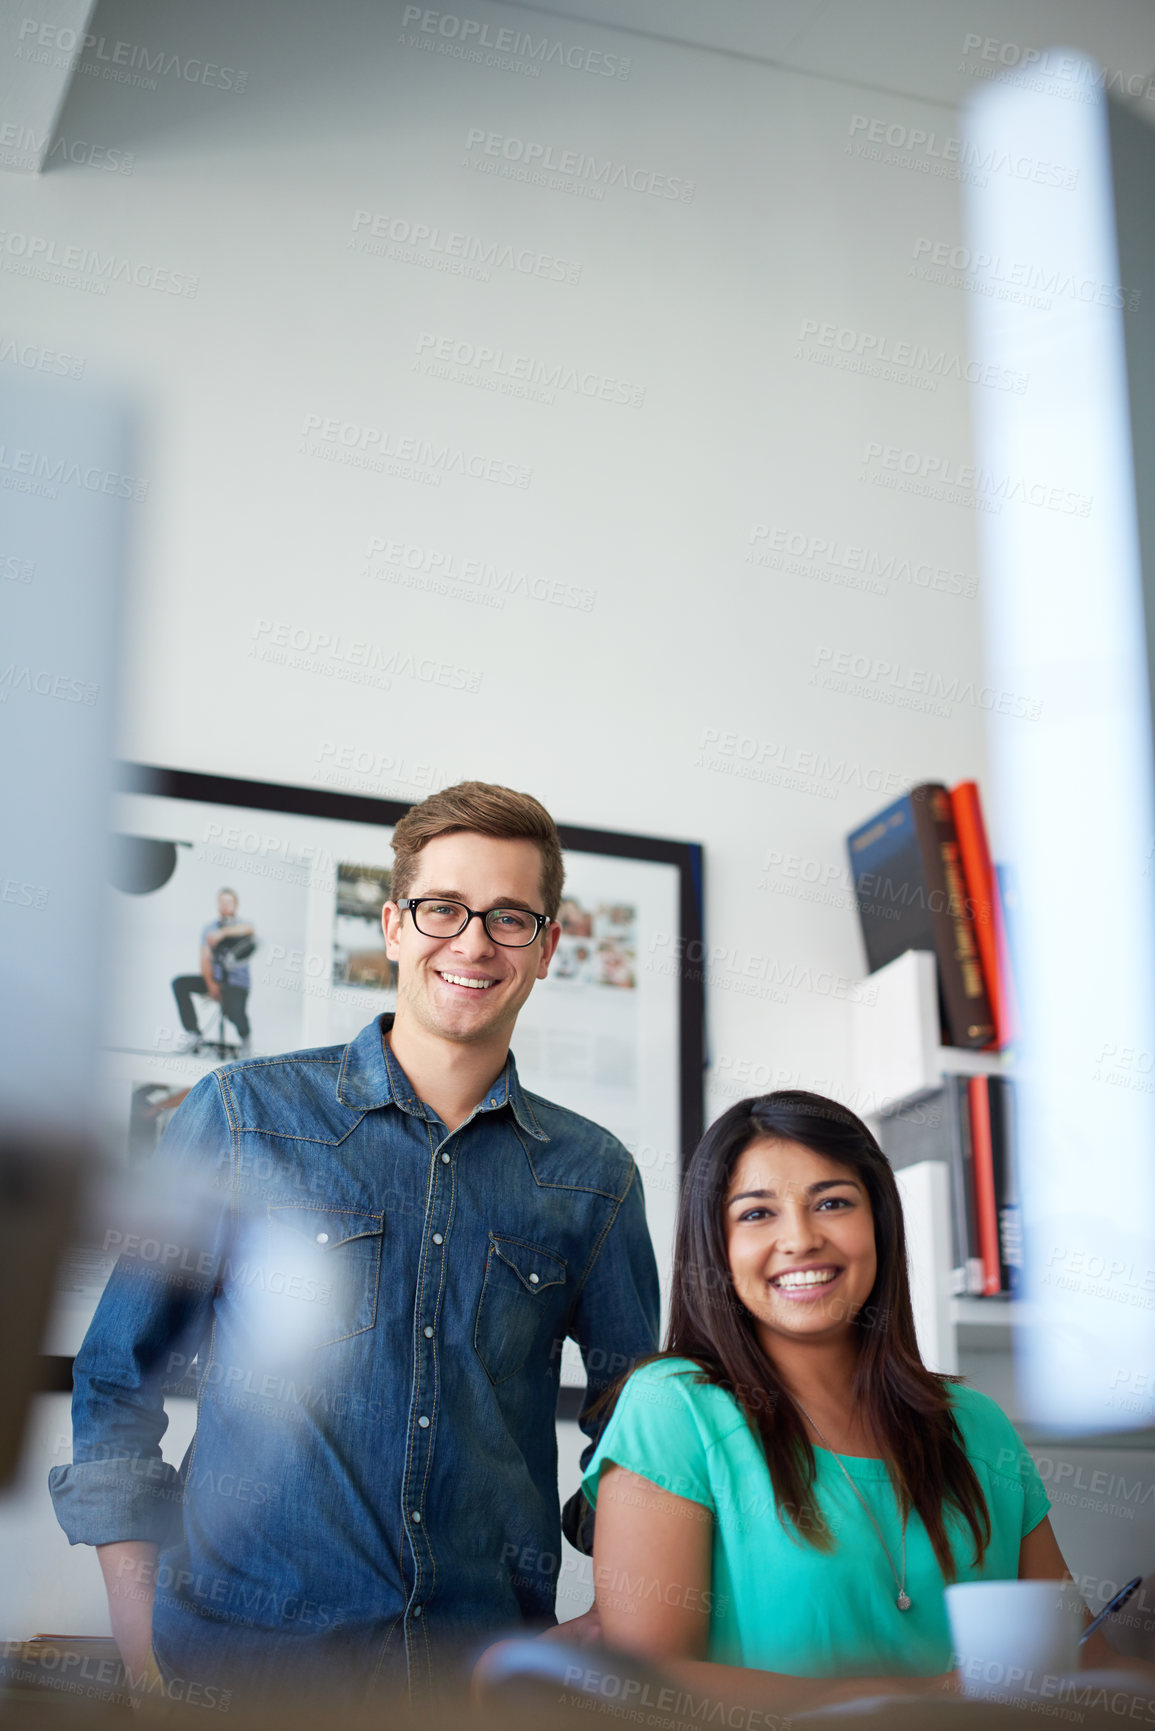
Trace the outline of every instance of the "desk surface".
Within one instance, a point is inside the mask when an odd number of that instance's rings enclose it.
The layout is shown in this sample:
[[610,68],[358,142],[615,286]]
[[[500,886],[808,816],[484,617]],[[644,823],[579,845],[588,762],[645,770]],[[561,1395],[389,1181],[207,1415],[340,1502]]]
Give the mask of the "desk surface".
[[[873,1731],[1024,1731],[1026,1712],[1035,1723],[1079,1726],[1082,1731],[1122,1731],[1123,1724],[1155,1726],[1155,1679],[1113,1670],[1079,1672],[1066,1679],[1049,1679],[1051,1691],[1011,1702],[988,1701],[951,1695],[871,1697],[793,1716],[789,1722],[811,1731],[847,1731],[849,1725]],[[614,1723],[654,1731],[696,1731],[716,1726],[723,1731],[776,1731],[774,1717],[763,1710],[720,1705],[712,1715],[699,1704],[692,1716],[608,1700],[558,1700],[556,1689],[535,1685],[496,1699],[485,1708],[474,1707],[464,1695],[424,1707],[350,1709],[342,1706],[337,1717],[339,1731],[571,1731],[613,1731]],[[166,1706],[159,1715],[147,1710],[131,1717],[125,1708],[49,1687],[32,1691],[16,1688],[0,1696],[0,1731],[108,1731],[133,1725],[206,1725],[204,1707]],[[249,1709],[235,1703],[226,1720],[228,1731],[337,1731],[322,1703],[301,1701],[300,1696]]]

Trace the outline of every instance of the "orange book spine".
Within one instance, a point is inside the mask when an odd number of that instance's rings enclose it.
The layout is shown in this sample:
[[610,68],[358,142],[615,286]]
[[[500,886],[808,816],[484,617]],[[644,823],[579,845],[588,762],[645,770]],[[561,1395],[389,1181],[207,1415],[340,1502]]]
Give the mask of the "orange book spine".
[[969,1078],[968,1087],[971,1120],[973,1173],[980,1256],[982,1264],[984,1295],[997,1295],[1001,1289],[999,1248],[998,1213],[994,1171],[989,1094],[986,1077]]
[[1000,1048],[1010,1043],[1011,1028],[999,951],[997,894],[977,784],[966,780],[951,791],[951,803],[959,844],[967,893],[973,907],[976,939],[996,1032],[993,1045]]

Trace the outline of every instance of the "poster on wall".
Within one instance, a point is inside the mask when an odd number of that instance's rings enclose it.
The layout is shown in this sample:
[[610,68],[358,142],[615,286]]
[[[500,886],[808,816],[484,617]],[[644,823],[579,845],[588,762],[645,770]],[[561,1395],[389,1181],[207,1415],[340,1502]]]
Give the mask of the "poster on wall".
[[[223,1063],[302,1048],[345,1044],[378,1015],[396,1008],[397,970],[385,953],[380,914],[390,894],[392,828],[407,808],[398,802],[124,765],[118,795],[108,914],[113,940],[97,1115],[113,1167],[143,1175],[171,1117],[195,1082]],[[700,980],[678,960],[698,934],[698,850],[691,844],[562,827],[566,890],[558,914],[561,935],[553,965],[521,1011],[512,1047],[524,1087],[602,1123],[628,1146],[642,1173],[649,1224],[666,1290],[682,1164],[700,1134],[703,1036]],[[75,1247],[64,1269],[46,1354],[67,1358],[75,1352],[118,1252],[98,1235]],[[562,1368],[563,1409],[585,1381],[577,1350],[568,1342]]]

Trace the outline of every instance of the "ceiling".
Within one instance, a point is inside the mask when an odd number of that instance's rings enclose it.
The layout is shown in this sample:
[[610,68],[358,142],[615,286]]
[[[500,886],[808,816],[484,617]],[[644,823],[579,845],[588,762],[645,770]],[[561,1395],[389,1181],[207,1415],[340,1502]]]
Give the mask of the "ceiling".
[[[536,0],[502,0],[502,10],[613,28],[626,37],[653,38],[721,56],[733,56],[856,87],[955,108],[987,79],[1008,68],[1013,76],[1032,76],[1030,67],[1058,63],[1062,49],[1076,49],[1093,57],[1110,74],[1109,89],[1155,124],[1155,0],[864,0]],[[73,68],[75,55],[44,55],[45,64],[30,64],[16,7],[0,23],[0,93],[6,118],[26,147],[18,160],[0,154],[0,167],[34,172],[42,164]],[[70,27],[74,38],[86,27],[94,0],[40,0],[39,14],[56,28]],[[465,0],[441,0],[445,10]]]
[[1021,70],[1027,54],[1057,47],[1081,49],[1115,74],[1117,94],[1155,113],[1155,88],[1137,95],[1155,72],[1155,3],[1151,0],[905,0],[531,0],[507,0],[512,8],[579,22],[596,23],[721,54],[737,55],[826,78],[956,106],[983,79],[1007,65]]

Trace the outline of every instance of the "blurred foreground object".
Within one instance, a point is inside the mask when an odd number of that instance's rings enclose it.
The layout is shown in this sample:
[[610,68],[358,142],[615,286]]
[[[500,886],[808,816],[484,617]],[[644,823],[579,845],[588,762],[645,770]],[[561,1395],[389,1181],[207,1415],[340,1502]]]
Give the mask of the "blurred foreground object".
[[1025,1296],[1040,1321],[1026,1335],[1020,1364],[1024,1411],[1037,1422],[1089,1434],[1143,1425],[1155,1418],[1155,836],[1151,692],[1155,629],[1155,275],[1155,132],[1132,111],[1107,100],[1093,64],[1056,49],[1029,80],[989,86],[969,104],[964,131],[965,260],[975,371],[988,387],[973,392],[977,458],[967,471],[949,463],[921,471],[940,495],[979,513],[996,831],[1017,878],[1022,1033],[1019,1102]]
[[0,475],[5,527],[0,565],[4,626],[0,663],[0,808],[5,826],[0,873],[0,1211],[0,1485],[15,1469],[28,1401],[38,1382],[38,1361],[57,1259],[69,1235],[82,1173],[95,1162],[97,1021],[107,982],[102,936],[106,922],[105,842],[114,720],[113,690],[120,572],[133,487],[125,411],[80,383],[34,379],[7,387],[0,405]]
[[[389,1708],[342,1709],[338,1722],[345,1731],[495,1731],[581,1731],[592,1724],[640,1724],[652,1731],[700,1731],[702,1725],[738,1731],[780,1731],[786,1721],[761,1710],[695,1696],[690,1702],[677,1686],[666,1686],[664,1696],[650,1688],[650,1706],[638,1707],[646,1688],[634,1663],[621,1667],[613,1660],[586,1691],[570,1693],[541,1681],[538,1690],[510,1679],[508,1688],[496,1687],[483,1706],[472,1706],[465,1697],[419,1708],[400,1702]],[[1025,1713],[1021,1701],[1000,1703],[949,1696],[871,1699],[795,1716],[789,1723],[838,1731],[849,1723],[870,1731],[1022,1731]],[[0,1728],[10,1725],[20,1731],[72,1731],[79,1726],[114,1731],[133,1722],[122,1706],[28,1690],[0,1705]],[[1141,1681],[1119,1672],[1085,1672],[1078,1677],[1078,1709],[1067,1708],[1085,1731],[1106,1731],[1121,1724],[1120,1713],[1140,1723],[1150,1723],[1151,1704]],[[317,1731],[317,1709],[287,1697],[256,1710],[230,1703],[227,1721],[230,1731]],[[151,1711],[146,1705],[135,1720],[140,1725],[190,1726],[204,1723],[204,1708],[171,1703]]]

